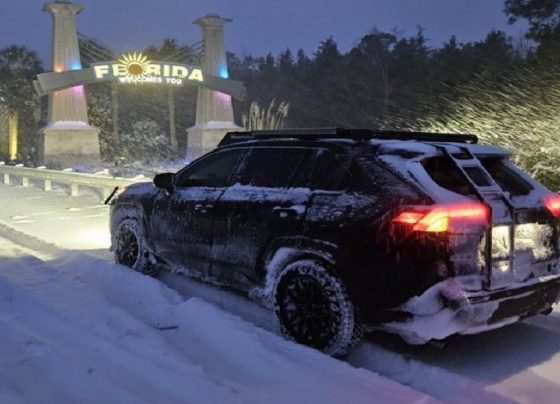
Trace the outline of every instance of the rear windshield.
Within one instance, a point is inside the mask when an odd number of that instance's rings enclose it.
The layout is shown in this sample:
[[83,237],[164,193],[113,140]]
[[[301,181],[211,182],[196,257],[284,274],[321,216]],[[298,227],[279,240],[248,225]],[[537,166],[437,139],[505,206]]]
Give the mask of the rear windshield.
[[532,190],[532,186],[514,171],[507,166],[504,159],[500,158],[488,158],[484,159],[481,159],[482,164],[503,191],[508,192],[513,196],[521,196],[529,194]]
[[473,188],[465,178],[461,171],[457,167],[448,157],[441,156],[428,158],[422,161],[422,164],[433,181],[443,188],[458,194],[471,197],[476,198],[476,194]]
[[[483,187],[492,185],[492,180],[504,191],[513,196],[520,196],[529,194],[532,189],[531,185],[506,165],[504,158],[481,158],[480,160],[484,169],[473,167],[466,168],[465,171],[473,183],[477,186]],[[476,193],[472,186],[452,160],[445,156],[425,158],[422,163],[426,171],[434,181],[441,187],[464,196],[476,198]],[[490,180],[484,170],[493,178]]]

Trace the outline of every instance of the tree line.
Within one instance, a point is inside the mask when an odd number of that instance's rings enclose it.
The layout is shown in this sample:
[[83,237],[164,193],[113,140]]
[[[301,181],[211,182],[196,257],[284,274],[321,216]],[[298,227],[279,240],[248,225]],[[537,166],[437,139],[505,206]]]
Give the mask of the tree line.
[[[526,40],[512,39],[502,32],[492,31],[481,41],[461,43],[454,37],[438,47],[430,47],[422,29],[411,35],[373,30],[367,33],[349,50],[342,52],[333,38],[327,37],[312,54],[288,49],[277,55],[256,56],[228,54],[230,77],[244,82],[248,91],[246,101],[233,103],[237,123],[256,121],[246,117],[254,111],[269,111],[282,104],[282,124],[286,127],[313,127],[336,126],[465,132],[474,132],[490,143],[506,147],[514,152],[517,163],[551,186],[560,188],[560,176],[555,167],[560,146],[557,134],[560,76],[560,0],[505,0],[504,10],[511,20],[523,19],[529,22]],[[102,155],[108,162],[121,157],[141,163],[145,161],[181,158],[186,142],[186,129],[194,124],[196,89],[187,86],[172,90],[151,86],[118,86],[116,98],[114,85],[106,83],[88,85],[87,94],[91,123],[101,129]],[[20,110],[21,159],[33,161],[36,151],[37,131],[45,122],[45,101],[38,100],[33,91],[31,81],[43,68],[35,52],[15,46],[0,50],[0,121],[3,106]],[[144,49],[150,58],[195,62],[198,55],[195,50],[172,39],[166,39],[161,46]],[[101,45],[81,38],[83,64],[93,63]],[[118,123],[113,120],[115,102],[118,102]],[[87,52],[88,46],[96,52]]]

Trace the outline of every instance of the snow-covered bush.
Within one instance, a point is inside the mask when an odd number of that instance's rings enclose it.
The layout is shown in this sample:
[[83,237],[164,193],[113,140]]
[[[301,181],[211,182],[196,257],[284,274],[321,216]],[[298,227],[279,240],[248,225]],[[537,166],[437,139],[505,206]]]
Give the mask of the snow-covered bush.
[[158,123],[150,119],[146,118],[131,124],[132,133],[127,133],[122,135],[123,151],[123,156],[129,161],[136,161],[144,163],[169,160],[171,153],[168,139],[162,131]]

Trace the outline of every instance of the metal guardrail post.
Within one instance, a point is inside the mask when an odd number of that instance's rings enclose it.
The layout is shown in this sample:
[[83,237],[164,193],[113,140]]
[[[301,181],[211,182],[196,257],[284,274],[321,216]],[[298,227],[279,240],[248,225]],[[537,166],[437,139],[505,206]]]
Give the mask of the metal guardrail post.
[[71,196],[75,197],[79,196],[79,185],[75,183],[72,183],[71,186]]

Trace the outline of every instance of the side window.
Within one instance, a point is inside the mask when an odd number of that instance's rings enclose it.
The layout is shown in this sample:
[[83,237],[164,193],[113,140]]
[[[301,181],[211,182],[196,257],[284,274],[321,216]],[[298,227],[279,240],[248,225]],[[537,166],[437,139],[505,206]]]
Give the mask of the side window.
[[193,165],[187,167],[182,171],[177,174],[176,186],[180,187],[195,186],[218,187],[225,187],[228,183],[231,173],[240,157],[244,153],[244,149],[232,149],[213,154],[197,162]]
[[350,161],[343,156],[335,156],[332,152],[327,149],[311,149],[299,168],[292,183],[292,187],[301,187],[313,189],[330,190],[340,190],[353,188],[355,184],[355,174]]
[[250,150],[239,166],[233,182],[243,185],[248,185],[260,187],[289,187],[294,173],[307,153],[305,149],[285,147],[257,147]]

